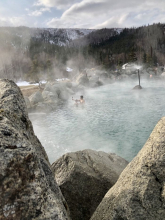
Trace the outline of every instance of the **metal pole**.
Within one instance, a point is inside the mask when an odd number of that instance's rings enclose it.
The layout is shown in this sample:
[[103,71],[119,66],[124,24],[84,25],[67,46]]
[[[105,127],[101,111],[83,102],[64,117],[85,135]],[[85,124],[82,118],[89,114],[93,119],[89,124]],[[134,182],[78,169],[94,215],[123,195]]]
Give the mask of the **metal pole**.
[[139,68],[138,70],[138,74],[139,82],[139,87],[140,85],[140,77]]

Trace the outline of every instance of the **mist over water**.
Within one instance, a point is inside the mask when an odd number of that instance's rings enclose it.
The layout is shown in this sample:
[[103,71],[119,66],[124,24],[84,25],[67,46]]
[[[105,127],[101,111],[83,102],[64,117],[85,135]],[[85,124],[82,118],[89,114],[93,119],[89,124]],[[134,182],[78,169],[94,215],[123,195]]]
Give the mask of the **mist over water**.
[[73,98],[79,98],[79,95],[84,95],[85,101],[86,101],[85,105],[76,107],[71,99],[66,105],[58,108],[55,112],[48,114],[31,114],[29,115],[33,125],[35,133],[45,148],[51,163],[67,152],[71,152],[86,149],[88,148],[108,152],[113,152],[130,161],[136,156],[139,151],[143,146],[160,118],[165,115],[165,103],[164,99],[165,95],[165,81],[147,81],[141,80],[141,86],[145,89],[139,90],[131,90],[138,82],[116,83],[92,89],[88,89],[84,94],[78,94]]

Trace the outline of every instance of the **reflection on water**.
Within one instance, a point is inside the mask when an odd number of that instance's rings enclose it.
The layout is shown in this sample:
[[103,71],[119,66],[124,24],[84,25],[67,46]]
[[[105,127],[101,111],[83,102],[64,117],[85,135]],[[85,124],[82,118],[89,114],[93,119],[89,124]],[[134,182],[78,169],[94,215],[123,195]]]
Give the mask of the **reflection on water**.
[[[143,90],[135,91],[131,89],[137,84],[132,83],[112,84],[93,89],[89,89],[83,94],[86,102],[84,106],[75,106],[73,101],[71,100],[64,106],[49,114],[29,114],[30,118],[32,121],[35,133],[38,137],[45,148],[49,157],[51,163],[65,153],[84,149],[88,148],[92,149],[101,150],[107,152],[113,152],[130,161],[135,156],[145,143],[154,127],[160,118],[165,115],[165,104],[164,100],[165,94],[165,83],[149,81],[150,82],[142,82]],[[79,94],[74,98],[79,98]]]

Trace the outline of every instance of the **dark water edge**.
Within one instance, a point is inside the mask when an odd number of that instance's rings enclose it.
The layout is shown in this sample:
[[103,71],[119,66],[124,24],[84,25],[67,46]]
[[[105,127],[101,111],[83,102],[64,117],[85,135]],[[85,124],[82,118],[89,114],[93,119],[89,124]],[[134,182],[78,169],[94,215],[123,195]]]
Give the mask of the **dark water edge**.
[[[84,106],[75,106],[73,101],[70,99],[68,103],[54,112],[47,114],[42,113],[29,115],[33,125],[35,133],[38,137],[45,148],[51,163],[52,163],[66,152],[71,152],[86,149],[88,148],[108,152],[112,152],[117,154],[129,161],[133,159],[144,145],[156,124],[161,117],[165,116],[165,104],[164,100],[165,94],[165,82],[152,80],[148,81],[142,80],[141,84],[143,88],[142,90],[131,90],[137,84],[133,82],[117,83],[107,85],[97,88],[86,90],[84,94],[83,93],[86,102]],[[81,94],[77,94],[74,98],[78,98]]]

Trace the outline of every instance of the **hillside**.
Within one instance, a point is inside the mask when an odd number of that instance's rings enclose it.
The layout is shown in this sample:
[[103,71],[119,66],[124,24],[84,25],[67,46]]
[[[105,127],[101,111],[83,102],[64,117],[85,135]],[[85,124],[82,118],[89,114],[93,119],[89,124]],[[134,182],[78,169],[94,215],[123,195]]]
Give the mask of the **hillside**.
[[40,29],[23,27],[13,28],[0,28],[0,47],[1,51],[0,58],[0,76],[15,79],[21,78],[25,79],[29,78],[35,81],[41,78],[53,79],[59,77],[69,77],[66,68],[67,66],[74,70],[73,75],[86,68],[94,68],[95,66],[99,66],[104,69],[115,70],[120,70],[123,64],[130,62],[135,62],[138,64],[142,64],[147,68],[151,68],[165,65],[165,24],[156,24],[135,28],[115,29],[117,28],[95,30],[83,29],[46,29],[44,28]]
[[14,46],[19,46],[28,44],[29,40],[31,39],[38,40],[52,44],[57,44],[55,45],[63,46],[67,45],[73,40],[81,38],[96,30],[88,29],[68,29],[48,28],[31,28],[25,27],[21,26],[23,27],[0,27],[0,41],[4,43],[4,38],[6,44]]

